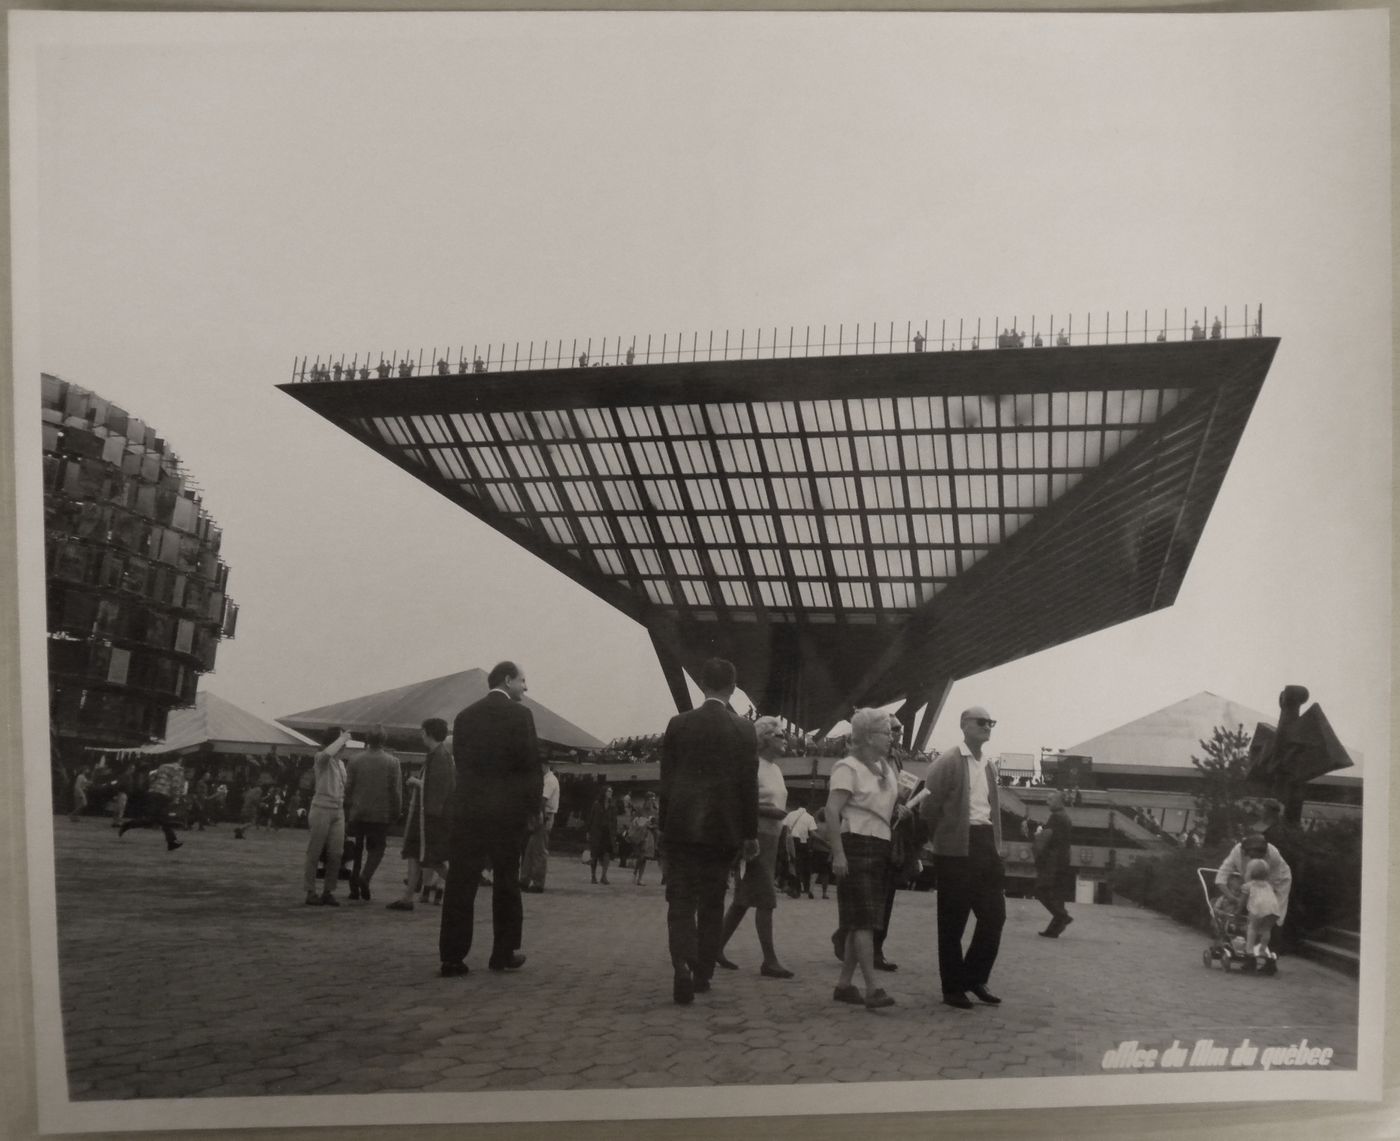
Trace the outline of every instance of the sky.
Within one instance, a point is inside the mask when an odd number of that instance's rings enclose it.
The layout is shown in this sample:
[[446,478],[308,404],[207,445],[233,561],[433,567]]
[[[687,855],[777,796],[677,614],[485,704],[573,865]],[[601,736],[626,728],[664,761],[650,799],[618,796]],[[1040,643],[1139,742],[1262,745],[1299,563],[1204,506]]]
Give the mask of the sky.
[[538,342],[797,326],[1035,322],[1214,313],[1264,306],[1264,332],[1282,343],[1174,607],[956,683],[931,742],[952,745],[960,708],[980,703],[999,720],[992,744],[1011,752],[1067,747],[1205,689],[1268,713],[1285,683],[1307,684],[1346,744],[1375,759],[1389,754],[1390,435],[1389,84],[1383,14],[1343,12],[1193,16],[642,13],[84,17],[44,13],[31,60],[35,99],[18,121],[16,208],[32,267],[16,269],[18,458],[37,456],[39,370],[90,388],[150,422],[184,460],[220,527],[240,624],[202,687],[267,718],[512,658],[524,665],[533,697],[600,738],[659,731],[674,708],[644,630],[279,392],[297,358]]

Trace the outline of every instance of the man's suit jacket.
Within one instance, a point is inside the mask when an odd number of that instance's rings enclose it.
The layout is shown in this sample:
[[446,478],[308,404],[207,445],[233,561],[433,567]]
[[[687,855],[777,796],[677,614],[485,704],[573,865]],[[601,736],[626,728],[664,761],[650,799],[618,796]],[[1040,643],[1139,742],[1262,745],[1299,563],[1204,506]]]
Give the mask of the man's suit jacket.
[[665,843],[694,844],[733,852],[757,834],[757,744],[753,725],[716,700],[707,700],[698,708],[672,717],[663,737],[660,765],[659,825]]
[[529,816],[539,811],[543,778],[532,711],[498,691],[493,691],[459,713],[453,724],[453,749],[456,777],[452,798],[454,819],[480,835],[508,836],[521,834]]
[[[968,855],[970,838],[970,791],[968,786],[967,759],[960,745],[946,751],[933,761],[926,772],[925,783],[930,795],[921,803],[922,816],[929,828],[932,849],[936,855],[964,857]],[[999,799],[999,771],[995,762],[988,758],[985,769],[991,821],[994,831],[994,842],[999,848],[1002,841]]]

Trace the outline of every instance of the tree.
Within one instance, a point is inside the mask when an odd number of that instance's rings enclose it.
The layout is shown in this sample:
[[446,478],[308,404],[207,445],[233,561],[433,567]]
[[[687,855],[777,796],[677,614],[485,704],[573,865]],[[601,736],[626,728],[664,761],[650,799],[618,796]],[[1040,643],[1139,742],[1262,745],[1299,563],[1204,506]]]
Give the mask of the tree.
[[1205,843],[1208,847],[1234,838],[1241,815],[1240,801],[1244,795],[1250,737],[1242,724],[1232,730],[1219,725],[1215,727],[1209,740],[1201,740],[1199,744],[1204,757],[1191,756],[1192,763],[1201,774],[1202,782],[1196,797],[1197,808],[1206,818]]

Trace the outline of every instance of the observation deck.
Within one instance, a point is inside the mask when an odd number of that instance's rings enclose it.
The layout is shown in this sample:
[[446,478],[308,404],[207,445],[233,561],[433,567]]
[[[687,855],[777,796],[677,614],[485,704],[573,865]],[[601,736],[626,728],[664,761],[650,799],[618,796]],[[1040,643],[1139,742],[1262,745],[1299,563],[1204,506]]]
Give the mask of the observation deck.
[[[906,351],[894,333],[846,342],[844,326],[825,354],[779,337],[708,350],[708,339],[633,351],[633,363],[581,367],[560,347],[545,364],[529,345],[521,368],[510,355],[484,371],[359,378],[293,380],[285,392],[648,628],[678,707],[690,704],[683,675],[715,653],[736,661],[742,686],[761,708],[810,728],[832,725],[858,705],[904,700],[910,745],[919,747],[952,681],[1166,606],[1174,600],[1279,341],[1261,336],[1257,310],[1236,326],[1197,319],[1163,333],[1161,324],[1063,323],[1082,341],[1034,347],[1035,333],[991,323],[992,348],[957,347],[923,332],[923,351]],[[915,735],[908,715],[927,704],[924,722]]]

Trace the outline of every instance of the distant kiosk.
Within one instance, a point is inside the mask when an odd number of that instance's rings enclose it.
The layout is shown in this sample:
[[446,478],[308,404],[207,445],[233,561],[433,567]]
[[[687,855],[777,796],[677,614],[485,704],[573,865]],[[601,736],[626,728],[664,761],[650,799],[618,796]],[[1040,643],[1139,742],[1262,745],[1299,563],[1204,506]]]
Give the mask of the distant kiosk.
[[[678,709],[691,705],[685,674],[716,653],[735,661],[742,687],[760,710],[824,732],[859,706],[899,702],[908,745],[921,750],[953,681],[1172,605],[1277,348],[1278,339],[1087,345],[1071,353],[850,351],[804,357],[800,334],[793,354],[704,360],[704,348],[660,364],[641,354],[629,369],[523,368],[467,377],[419,376],[372,384],[291,383],[281,390],[646,628]],[[559,630],[560,656],[587,654]]]

